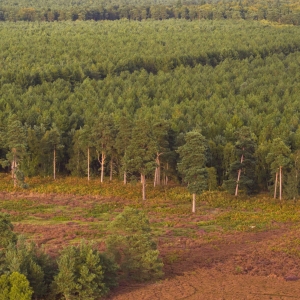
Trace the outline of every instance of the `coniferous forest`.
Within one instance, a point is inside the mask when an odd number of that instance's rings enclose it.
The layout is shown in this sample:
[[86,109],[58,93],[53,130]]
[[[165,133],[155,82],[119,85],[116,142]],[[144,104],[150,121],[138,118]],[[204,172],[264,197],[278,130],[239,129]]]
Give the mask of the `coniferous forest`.
[[[300,158],[300,5],[298,0],[281,1],[253,0],[88,0],[34,0],[2,0],[0,4],[0,174],[2,187],[0,217],[0,299],[98,299],[123,280],[161,280],[166,269],[169,281],[175,276],[164,265],[187,259],[196,248],[194,240],[209,242],[211,237],[203,235],[213,230],[258,230],[277,228],[279,222],[299,222]],[[59,245],[71,243],[57,253],[58,247],[51,257],[41,247],[50,239],[40,239],[39,225],[48,222],[51,241],[51,225],[61,226]],[[284,243],[284,255],[299,255],[299,238],[289,238],[295,241],[295,249],[284,241],[272,249],[272,258]],[[9,214],[20,232],[26,232],[26,225],[38,222],[29,235],[38,236],[40,245],[14,232]],[[185,204],[192,198],[192,213],[196,211],[196,197],[203,194],[201,212],[188,220]],[[52,196],[42,201],[41,193],[50,192],[55,194],[57,190],[68,195],[60,202]],[[152,195],[158,191],[159,197],[153,197],[153,207],[148,207],[146,186],[152,184]],[[200,259],[202,268],[204,262],[221,261],[219,256],[210,258],[211,251],[222,249],[213,244],[208,257]],[[17,199],[27,187],[35,200]],[[235,265],[235,273],[256,271],[247,261],[248,269]],[[46,187],[48,180],[53,184],[35,194],[35,180]],[[97,238],[96,243],[75,240],[80,237]],[[70,182],[62,189],[56,189],[61,179]],[[76,190],[76,181],[80,198],[67,199]],[[272,262],[260,260],[258,270],[264,264],[269,268]],[[231,236],[226,244],[238,249]],[[146,215],[147,209],[154,211],[150,221]],[[99,241],[105,246],[105,252],[99,251]],[[128,197],[133,207],[124,208]],[[277,260],[289,268],[282,256]],[[270,195],[275,198],[268,209]],[[258,246],[253,255],[256,259]]]
[[[299,194],[300,106],[299,101],[300,29],[298,25],[300,7],[297,1],[161,1],[157,2],[145,1],[78,2],[36,1],[21,0],[17,2],[2,1],[0,6],[0,144],[1,172],[12,172],[15,185],[25,185],[23,176],[73,176],[100,177],[102,181],[118,178],[126,183],[140,178],[143,184],[149,179],[156,185],[166,184],[170,181],[188,183],[192,193],[210,189],[224,188],[235,194],[241,189],[249,194],[270,190],[276,194],[278,187],[285,197],[295,199]],[[201,188],[192,178],[202,178]],[[202,155],[198,163],[195,154],[200,151]]]

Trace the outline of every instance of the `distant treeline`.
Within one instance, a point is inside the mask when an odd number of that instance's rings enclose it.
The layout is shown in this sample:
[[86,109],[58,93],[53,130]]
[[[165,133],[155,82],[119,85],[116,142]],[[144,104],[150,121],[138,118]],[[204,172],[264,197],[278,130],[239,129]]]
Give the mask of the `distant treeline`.
[[238,1],[234,0],[224,1],[208,1],[204,0],[198,1],[155,1],[151,0],[147,1],[132,1],[128,0],[110,1],[59,1],[53,0],[48,1],[40,0],[34,3],[28,0],[22,0],[18,2],[13,2],[7,0],[1,1],[0,8],[0,21],[43,21],[50,22],[54,21],[79,20],[114,20],[125,19],[142,21],[147,19],[162,20],[174,18],[176,19],[199,20],[205,19],[210,20],[235,19],[256,20],[264,20],[286,24],[300,25],[300,2],[295,0],[287,1],[276,1],[254,0]]

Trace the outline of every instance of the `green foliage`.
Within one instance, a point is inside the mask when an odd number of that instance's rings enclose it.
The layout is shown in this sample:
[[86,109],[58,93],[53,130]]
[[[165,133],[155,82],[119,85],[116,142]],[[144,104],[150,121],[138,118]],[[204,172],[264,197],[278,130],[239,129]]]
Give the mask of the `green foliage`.
[[112,222],[110,225],[111,228],[115,230],[120,232],[124,232],[128,234],[132,234],[149,233],[151,230],[149,221],[144,212],[130,207],[125,207],[125,208],[122,213],[117,216]]
[[236,190],[237,183],[239,189],[243,190],[249,194],[253,193],[256,187],[255,168],[256,164],[254,155],[256,148],[256,144],[253,135],[248,127],[243,127],[235,133],[236,137],[236,142],[234,148],[234,152],[236,159],[233,163],[230,164],[229,171],[229,179],[224,182],[227,189],[233,194]]
[[69,246],[63,249],[58,260],[59,273],[55,277],[53,287],[57,295],[59,295],[65,299],[72,299],[93,300],[108,293],[110,287],[116,286],[116,267],[113,262],[96,250],[93,244],[82,241],[80,245],[76,247],[74,246]]
[[118,264],[123,274],[124,278],[139,281],[151,280],[161,278],[163,275],[163,264],[159,256],[159,252],[154,241],[153,240],[151,235],[149,222],[145,214],[141,211],[128,207],[126,207],[122,213],[111,223],[110,228],[120,233],[110,235],[106,241],[108,254],[111,255]]
[[[281,10],[280,21],[296,24],[294,5],[274,2],[262,9],[259,2],[255,0],[247,10],[238,3],[229,1],[221,10],[220,2],[208,3],[199,7],[184,2],[180,5],[153,5],[137,9],[120,7],[108,7],[108,3],[97,4],[92,0],[95,10],[82,6],[85,1],[80,1],[75,7],[53,0],[46,4],[36,0],[28,6],[28,0],[21,0],[12,5],[6,0],[1,2],[0,19],[32,21],[41,20],[50,22],[0,22],[0,60],[6,63],[0,70],[0,149],[1,171],[10,172],[13,160],[25,176],[50,176],[56,165],[60,174],[86,175],[89,167],[92,175],[98,174],[99,166],[95,144],[100,155],[104,154],[102,176],[108,176],[108,162],[114,176],[117,171],[119,179],[128,173],[134,177],[142,172],[157,185],[178,179],[176,167],[180,157],[173,150],[180,145],[181,134],[201,127],[202,134],[209,143],[210,153],[207,157],[207,166],[216,168],[218,185],[229,179],[229,173],[240,169],[234,148],[236,140],[234,133],[243,126],[247,126],[256,137],[257,147],[255,151],[256,165],[253,173],[241,178],[241,183],[248,192],[255,190],[256,181],[263,190],[268,188],[274,169],[266,160],[270,150],[270,142],[279,137],[294,154],[299,147],[300,125],[300,114],[298,108],[299,81],[298,74],[300,39],[299,26],[283,26],[265,21],[275,21],[279,15],[268,18],[274,4],[289,10],[289,14]],[[92,19],[105,19],[123,19],[114,22],[102,22],[82,21]],[[153,18],[145,22],[130,22],[121,18],[138,19]],[[64,19],[73,20],[79,19],[83,22],[51,22]],[[86,163],[89,149],[90,162]],[[56,190],[63,190],[62,186],[56,186]],[[14,180],[17,189],[19,184]]]
[[177,151],[179,153],[181,160],[178,164],[178,170],[183,176],[184,181],[188,184],[188,189],[190,193],[195,194],[199,194],[207,189],[207,171],[205,167],[207,159],[206,154],[207,148],[207,144],[205,139],[203,135],[197,131],[193,131],[186,134],[185,139],[185,144],[179,147]]
[[31,300],[33,292],[30,286],[29,287],[29,282],[24,275],[17,272],[13,272],[9,275],[1,275],[0,278],[0,291],[1,289],[0,298],[2,300]]
[[18,272],[26,276],[34,293],[34,297],[41,297],[47,295],[49,291],[49,287],[55,273],[56,273],[56,269],[55,265],[49,257],[40,249],[33,243],[27,242],[23,236],[19,236],[16,244],[9,244],[5,251],[5,256],[4,261],[2,267],[5,271],[10,273],[14,272]]
[[0,213],[0,230],[1,234],[0,239],[0,248],[6,248],[9,244],[13,244],[15,243],[17,239],[16,235],[13,231],[13,226],[10,220],[10,218],[9,214],[4,213]]

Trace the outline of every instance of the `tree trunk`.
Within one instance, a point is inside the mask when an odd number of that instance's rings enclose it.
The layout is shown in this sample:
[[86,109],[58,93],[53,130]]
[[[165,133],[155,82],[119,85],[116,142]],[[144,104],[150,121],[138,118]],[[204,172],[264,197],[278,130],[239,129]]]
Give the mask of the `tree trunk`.
[[[240,181],[241,169],[239,169],[238,172],[237,182],[235,192],[235,196],[239,195],[238,194],[239,182]],[[244,157],[242,153],[241,160],[240,162],[243,163],[243,162]]]
[[17,161],[15,153],[16,151],[17,150],[13,149],[13,158],[11,166],[11,170],[12,174],[11,175],[14,183],[14,187],[17,187],[17,180],[16,175],[17,165]]
[[276,172],[275,178],[274,193],[274,198],[275,200],[277,196],[277,192],[278,178],[278,172]]
[[127,183],[127,175],[126,171],[124,171],[123,178],[124,185],[128,184]]
[[56,145],[54,145],[53,158],[53,177],[55,181],[56,178]]
[[[168,177],[166,173],[165,178],[165,185],[168,185]],[[168,162],[166,165],[166,169],[168,173],[169,166]]]
[[88,178],[88,182],[90,179],[90,149],[88,146],[87,151],[88,160],[87,164]]
[[104,179],[104,167],[106,156],[104,152],[105,151],[102,151],[101,156],[101,183],[103,183]]
[[196,203],[196,195],[194,192],[192,195],[193,199],[192,200],[192,213],[195,213]]
[[110,181],[112,181],[113,173],[113,159],[111,156],[110,165]]
[[145,176],[144,174],[141,174],[142,184],[142,199],[145,200],[146,200],[146,194],[145,187],[146,183]]
[[281,202],[282,199],[282,166],[280,166],[279,169],[279,198]]
[[160,158],[161,153],[157,153],[156,160],[155,158],[156,165],[154,179],[154,187],[161,184],[160,180],[161,178],[161,170],[160,161],[159,156]]

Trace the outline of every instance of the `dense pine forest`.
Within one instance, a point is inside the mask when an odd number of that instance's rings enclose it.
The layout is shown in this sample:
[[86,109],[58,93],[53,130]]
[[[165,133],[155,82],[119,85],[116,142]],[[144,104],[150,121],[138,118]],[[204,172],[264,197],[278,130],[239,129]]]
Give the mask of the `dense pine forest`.
[[[138,180],[152,181],[155,186],[175,182],[189,183],[191,193],[224,188],[235,194],[240,189],[250,194],[269,190],[277,194],[277,185],[286,198],[297,199],[299,190],[300,131],[299,127],[300,109],[299,96],[300,34],[300,7],[297,1],[132,1],[38,1],[22,0],[15,2],[3,0],[0,5],[0,153],[1,172],[12,172],[15,185],[24,185],[24,176],[85,176],[89,179],[98,176],[104,181],[118,178],[125,183]],[[206,183],[196,187],[195,177]]]
[[234,19],[257,20],[266,20],[280,23],[298,25],[300,21],[300,6],[298,0],[223,0],[133,0],[83,0],[65,1],[51,0],[47,1],[39,0],[34,1],[30,0],[2,0],[0,6],[0,21],[3,20],[15,21],[19,20],[28,21],[45,21],[50,22],[54,21],[77,20],[117,20],[125,18],[131,20],[144,20],[149,19],[162,20],[174,18],[176,19],[197,20],[206,19],[211,20]]

